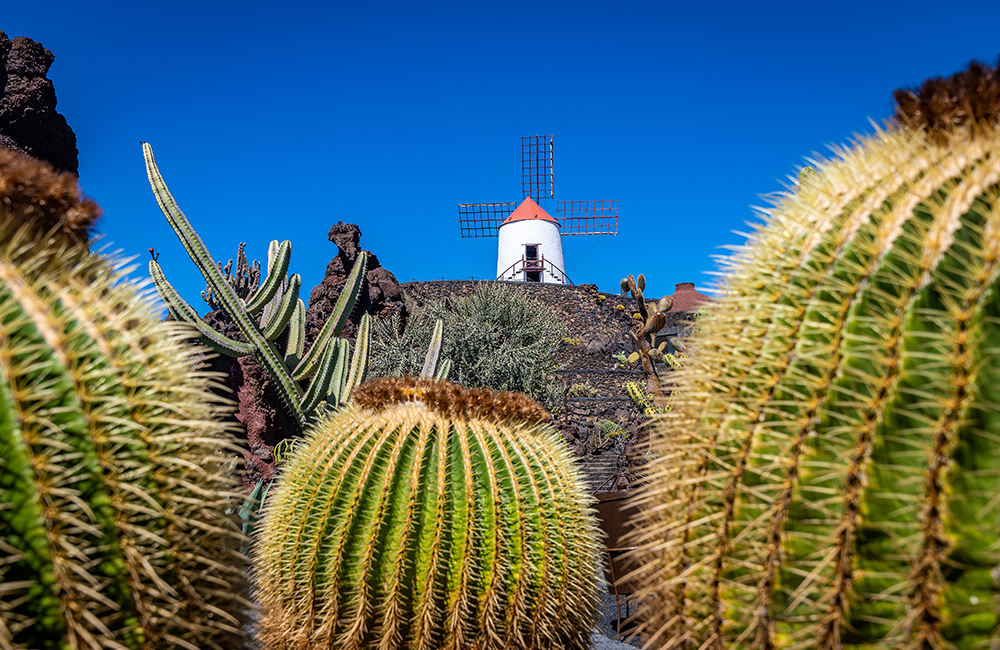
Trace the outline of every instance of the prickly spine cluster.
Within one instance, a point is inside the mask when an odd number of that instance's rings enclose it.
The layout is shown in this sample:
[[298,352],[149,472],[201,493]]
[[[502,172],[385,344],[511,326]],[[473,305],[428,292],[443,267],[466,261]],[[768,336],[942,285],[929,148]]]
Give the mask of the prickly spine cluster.
[[[998,642],[998,568],[1000,555],[1000,132],[993,117],[975,122],[891,125],[816,164],[766,215],[764,224],[729,262],[723,295],[701,320],[672,398],[673,410],[662,419],[652,444],[657,455],[636,536],[647,605],[642,633],[650,648],[988,647]],[[986,116],[998,114],[967,100]]]
[[[45,178],[8,176],[0,171],[0,649],[236,649],[246,639],[241,627],[247,606],[241,595],[243,563],[237,552],[241,537],[225,511],[238,493],[223,453],[235,444],[218,420],[223,406],[209,391],[212,379],[194,370],[186,331],[161,323],[143,295],[112,263],[87,251],[85,234],[91,223],[73,213],[58,227],[59,215],[45,211],[63,198],[46,199],[45,189],[65,185]],[[18,165],[19,173],[36,168],[30,160]]]
[[261,622],[262,638],[268,648],[549,648],[587,648],[595,606],[599,543],[589,498],[566,447],[542,421],[541,408],[527,409],[521,397],[480,395],[484,408],[462,388],[429,380],[375,380],[357,389],[353,404],[313,426],[286,466],[269,499],[257,548],[258,593],[264,612]]

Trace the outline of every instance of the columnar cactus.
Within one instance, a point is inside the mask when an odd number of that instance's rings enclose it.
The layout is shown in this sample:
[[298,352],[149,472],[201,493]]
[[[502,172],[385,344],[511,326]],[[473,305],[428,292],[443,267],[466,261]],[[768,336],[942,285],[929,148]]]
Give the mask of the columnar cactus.
[[161,323],[142,292],[125,280],[112,262],[87,252],[86,235],[95,206],[72,201],[51,213],[60,203],[57,186],[70,182],[26,158],[8,166],[10,153],[0,149],[0,647],[9,650],[239,648],[244,641],[243,624],[247,604],[240,595],[245,559],[237,553],[241,535],[225,511],[238,492],[224,453],[237,448],[219,418],[224,406],[210,391],[213,379],[197,371],[185,338],[194,334],[185,327]]
[[258,541],[256,563],[262,608],[261,635],[268,648],[409,648],[588,648],[595,605],[599,554],[598,533],[587,494],[565,446],[544,423],[549,415],[528,397],[480,389],[469,391],[451,383],[414,379],[380,379],[358,387],[351,405],[317,423],[294,453],[271,494]]
[[652,445],[657,454],[636,538],[648,604],[642,633],[651,648],[991,647],[1000,641],[997,604],[1000,555],[1000,220],[1000,74],[977,65],[949,80],[931,80],[919,93],[897,92],[898,120],[802,174],[731,264],[723,295],[699,322],[689,357],[678,372],[672,412],[663,419]]
[[[155,256],[148,264],[154,285],[174,317],[192,324],[197,330],[203,343],[223,354],[239,358],[252,354],[263,364],[301,430],[325,407],[335,408],[343,403],[352,390],[365,379],[370,339],[370,315],[362,316],[356,341],[357,348],[349,363],[350,347],[347,341],[338,339],[361,291],[367,260],[366,251],[358,257],[332,313],[308,351],[304,351],[306,305],[298,296],[301,280],[299,274],[287,275],[292,243],[272,241],[269,250],[267,277],[259,287],[241,289],[239,277],[235,281],[213,259],[206,246],[172,196],[157,165],[150,144],[142,143],[148,178],[159,207],[209,286],[203,295],[210,304],[219,304],[235,322],[246,342],[233,340],[210,328],[177,293],[167,280]],[[281,355],[274,343],[286,329],[288,333],[285,353]],[[307,389],[299,383],[311,378]]]

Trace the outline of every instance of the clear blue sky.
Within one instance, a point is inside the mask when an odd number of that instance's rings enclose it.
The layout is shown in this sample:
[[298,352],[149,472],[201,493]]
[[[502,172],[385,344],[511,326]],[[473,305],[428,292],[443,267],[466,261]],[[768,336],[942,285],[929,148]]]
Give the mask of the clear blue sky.
[[709,286],[721,245],[739,243],[753,210],[809,157],[891,115],[893,89],[957,71],[974,58],[995,63],[1000,52],[1000,1],[939,2],[541,2],[463,3],[265,2],[4,2],[0,30],[39,41],[57,56],[49,76],[55,83],[59,108],[79,137],[81,185],[106,211],[100,230],[116,248],[145,261],[154,246],[168,277],[200,311],[203,282],[156,206],[145,177],[139,141],[149,141],[174,195],[217,259],[229,259],[243,240],[250,256],[264,261],[271,238],[293,242],[292,270],[301,274],[306,291],[318,282],[336,249],[325,237],[337,220],[359,224],[363,242],[399,280],[493,276],[496,239],[461,239],[456,207],[459,202],[520,200],[520,158],[482,195],[520,150],[520,135],[554,134],[557,199],[621,199],[619,236],[564,238],[566,266],[573,280],[616,293],[619,278],[628,273],[646,273],[648,297],[671,293],[677,281]]

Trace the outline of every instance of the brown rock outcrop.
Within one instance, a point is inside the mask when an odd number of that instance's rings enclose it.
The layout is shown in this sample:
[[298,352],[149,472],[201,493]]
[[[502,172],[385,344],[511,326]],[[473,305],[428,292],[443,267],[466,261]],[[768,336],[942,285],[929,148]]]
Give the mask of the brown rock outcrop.
[[0,146],[27,154],[50,163],[57,170],[78,174],[78,153],[75,135],[64,117],[56,111],[56,97],[53,84],[46,76],[55,57],[50,51],[37,42],[25,37],[8,38],[4,32],[0,31],[0,125]]
[[[306,317],[306,343],[310,346],[333,311],[334,306],[361,251],[360,244],[361,231],[357,225],[339,222],[330,229],[328,237],[338,248],[338,253],[328,264],[324,280],[311,290]],[[405,323],[407,313],[402,291],[396,277],[381,265],[376,256],[369,251],[365,283],[343,335],[351,338],[362,315],[367,312],[378,318],[386,318],[398,312]]]

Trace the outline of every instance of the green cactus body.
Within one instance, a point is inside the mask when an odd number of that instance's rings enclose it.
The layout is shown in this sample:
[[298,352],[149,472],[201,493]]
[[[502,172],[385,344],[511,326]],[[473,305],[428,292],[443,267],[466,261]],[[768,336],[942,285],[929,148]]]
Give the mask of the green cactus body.
[[375,380],[357,389],[353,403],[315,424],[290,459],[271,494],[258,541],[259,597],[265,612],[261,622],[262,637],[268,648],[588,648],[595,605],[599,551],[598,534],[587,494],[566,449],[542,420],[548,415],[526,396],[467,390],[448,383],[412,379]]
[[0,211],[0,648],[21,650],[210,648],[232,650],[245,640],[242,625],[247,603],[242,598],[238,531],[225,514],[228,499],[239,494],[222,452],[236,446],[217,420],[224,406],[209,391],[212,379],[195,371],[186,330],[160,322],[143,294],[106,260],[89,254],[85,246],[48,242]]
[[678,372],[672,411],[664,416],[652,446],[657,454],[638,534],[645,593],[651,600],[642,632],[650,646],[701,648],[843,647],[972,648],[997,644],[1000,541],[1000,136],[993,126],[981,124],[942,133],[891,128],[864,139],[800,177],[797,186],[777,204],[743,250],[732,259],[722,297],[699,323],[691,354]]

